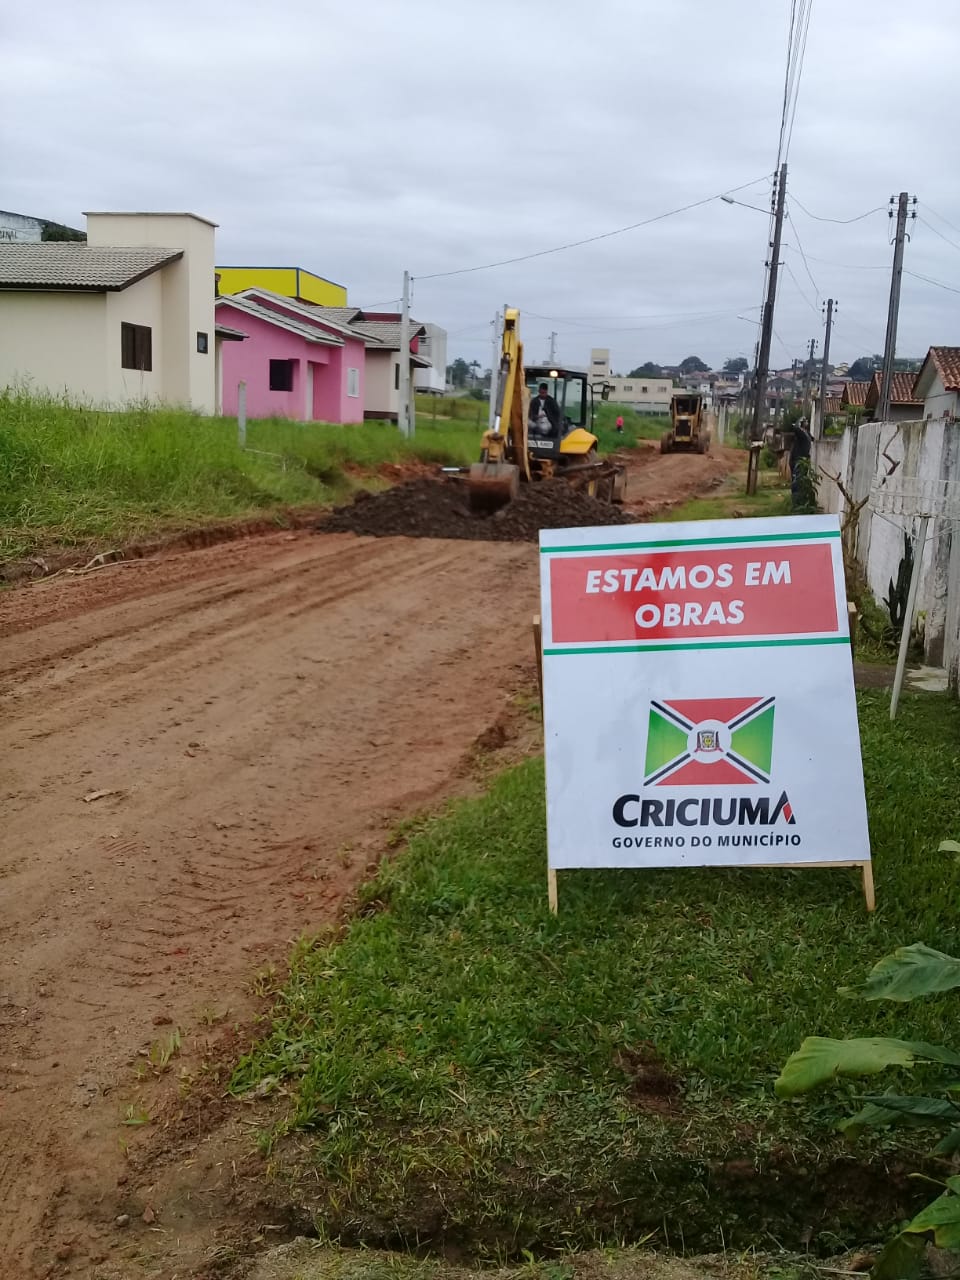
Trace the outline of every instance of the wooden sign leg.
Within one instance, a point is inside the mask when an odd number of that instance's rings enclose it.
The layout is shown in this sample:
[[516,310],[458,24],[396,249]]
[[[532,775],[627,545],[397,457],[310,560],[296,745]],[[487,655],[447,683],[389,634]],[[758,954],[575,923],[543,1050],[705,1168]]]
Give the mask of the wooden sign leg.
[[875,890],[872,866],[872,862],[866,861],[862,865],[863,888],[866,905],[866,909],[868,913],[872,913],[876,910]]
[[553,869],[548,869],[548,898],[549,908],[552,914],[558,915],[558,903],[557,872]]
[[[533,634],[534,638],[538,687],[541,709],[541,717],[543,717],[543,675],[542,652],[542,628],[541,619],[538,614],[533,620]],[[557,875],[555,870],[548,868],[547,882],[548,886],[548,898],[549,908],[552,914],[558,914],[558,904]]]

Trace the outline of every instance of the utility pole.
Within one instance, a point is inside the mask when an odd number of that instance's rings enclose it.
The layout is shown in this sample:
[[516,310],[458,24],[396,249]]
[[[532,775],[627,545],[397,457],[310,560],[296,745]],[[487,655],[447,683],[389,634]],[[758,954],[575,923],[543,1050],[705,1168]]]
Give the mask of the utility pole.
[[548,360],[551,366],[555,365],[556,355],[556,342],[558,335],[556,331],[552,331],[550,334],[550,338],[549,355]]
[[405,271],[403,278],[402,304],[399,345],[399,369],[398,426],[402,436],[409,438],[412,433],[412,426],[410,410],[410,384],[409,289],[410,281],[409,272]]
[[828,373],[828,366],[835,299],[829,298],[826,305],[825,333],[819,392],[819,420],[817,434],[818,438],[822,437],[824,432],[826,412],[825,406],[826,400]]
[[[886,421],[889,415],[893,367],[895,354],[904,248],[906,236],[906,228],[910,198],[907,192],[900,192],[898,200],[893,266],[890,291],[884,355],[881,378],[880,395],[876,421]],[[893,217],[893,197],[891,197],[888,217]],[[916,211],[911,215],[916,219]],[[916,205],[916,196],[912,203]]]
[[493,430],[496,411],[503,322],[503,312],[498,311],[493,322],[492,356],[488,411],[488,429]]
[[755,399],[751,435],[753,441],[762,439],[766,386],[772,337],[785,202],[787,171],[787,166],[785,162],[780,169],[774,207],[774,229],[769,266],[767,294],[763,310],[761,331],[756,373]]
[[816,338],[811,338],[809,342],[809,354],[804,366],[803,389],[803,412],[809,423],[815,364],[815,353],[818,343]]

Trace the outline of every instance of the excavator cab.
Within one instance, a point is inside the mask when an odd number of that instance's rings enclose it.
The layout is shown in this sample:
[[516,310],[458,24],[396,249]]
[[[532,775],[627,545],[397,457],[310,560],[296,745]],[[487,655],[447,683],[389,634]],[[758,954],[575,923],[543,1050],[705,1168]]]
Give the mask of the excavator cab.
[[[609,502],[622,500],[626,475],[624,464],[598,458],[596,437],[586,425],[592,423],[594,390],[584,371],[563,368],[556,365],[524,366],[522,345],[519,335],[519,311],[508,307],[504,313],[501,354],[496,399],[492,408],[492,427],[483,435],[480,460],[469,469],[469,501],[472,510],[489,514],[518,496],[520,483],[562,477],[580,491]],[[559,422],[553,421],[547,429],[536,417],[531,421],[530,406],[544,382],[559,411]]]
[[556,402],[560,411],[560,429],[545,435],[539,434],[532,419],[528,423],[528,446],[531,458],[568,461],[571,455],[584,457],[596,448],[596,438],[589,430],[592,414],[592,392],[585,372],[556,366],[525,366],[528,413],[537,396],[540,385],[546,382],[548,393]]

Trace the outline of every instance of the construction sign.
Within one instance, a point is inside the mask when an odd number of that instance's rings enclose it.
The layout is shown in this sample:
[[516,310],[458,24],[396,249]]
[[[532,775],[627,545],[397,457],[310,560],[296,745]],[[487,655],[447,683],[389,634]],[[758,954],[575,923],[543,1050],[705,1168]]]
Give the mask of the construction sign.
[[549,868],[709,865],[869,864],[870,855],[838,518],[812,516],[541,531],[542,666],[547,787]]

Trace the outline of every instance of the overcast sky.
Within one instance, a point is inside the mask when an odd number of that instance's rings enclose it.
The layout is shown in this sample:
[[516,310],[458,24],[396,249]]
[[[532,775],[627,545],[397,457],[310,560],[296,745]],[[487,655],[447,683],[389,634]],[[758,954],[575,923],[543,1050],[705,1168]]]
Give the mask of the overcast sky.
[[[490,319],[504,301],[520,307],[528,353],[545,359],[551,329],[566,363],[585,363],[591,346],[610,346],[616,368],[698,354],[713,365],[732,355],[754,355],[768,223],[760,213],[716,200],[651,226],[529,262],[428,281],[422,277],[528,253],[602,233],[751,182],[736,198],[766,207],[775,160],[791,0],[353,0],[208,0],[95,0],[0,6],[0,207],[81,226],[83,209],[187,209],[217,221],[220,264],[299,265],[348,285],[350,303],[370,306],[398,299],[403,269],[416,276],[414,314],[449,329],[449,354],[489,363]],[[956,162],[959,0],[814,0],[789,164],[792,223],[787,225],[772,364],[785,365],[822,331],[821,300],[839,299],[832,354],[835,361],[883,349],[891,255],[887,202],[900,189],[920,198],[905,267],[951,288],[904,276],[898,353],[919,356],[931,344],[960,344],[960,174]],[[882,205],[884,211],[847,226],[814,220],[811,214],[843,220]]]

